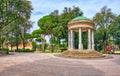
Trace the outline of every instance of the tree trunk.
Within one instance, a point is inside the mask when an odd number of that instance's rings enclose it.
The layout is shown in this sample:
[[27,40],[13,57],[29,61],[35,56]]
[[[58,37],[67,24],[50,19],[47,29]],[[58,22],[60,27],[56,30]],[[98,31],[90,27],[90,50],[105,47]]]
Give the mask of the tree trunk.
[[43,39],[41,40],[42,42],[42,51],[44,54],[45,50],[45,42],[44,38],[45,39],[45,35],[41,35],[41,36]]
[[3,42],[1,42],[1,48],[3,48]]
[[105,49],[106,45],[104,39],[102,43],[104,52],[105,52]]
[[42,42],[42,50],[43,54],[45,51],[44,46],[45,44],[43,43],[45,43],[43,39]]
[[4,48],[4,40],[1,40],[1,48]]
[[22,39],[23,49],[25,49],[25,41],[23,37]]
[[16,50],[18,50],[18,38],[16,34]]
[[21,40],[22,38],[23,49],[25,49],[25,40],[23,36],[21,35],[23,34],[20,34]]
[[54,48],[52,42],[52,34],[50,37],[50,50],[53,54],[54,51]]
[[11,51],[12,49],[12,42],[10,48],[11,46]]
[[25,49],[25,41],[23,37],[22,39],[23,49]]

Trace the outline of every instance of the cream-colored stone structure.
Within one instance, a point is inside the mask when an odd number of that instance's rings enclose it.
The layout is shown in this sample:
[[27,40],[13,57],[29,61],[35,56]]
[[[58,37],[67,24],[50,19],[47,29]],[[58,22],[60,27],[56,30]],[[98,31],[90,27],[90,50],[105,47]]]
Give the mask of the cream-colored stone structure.
[[74,45],[74,34],[75,32],[79,32],[79,40],[78,49],[76,50],[80,51],[84,51],[83,45],[82,42],[82,32],[87,32],[88,34],[88,49],[86,50],[88,50],[92,51],[90,50],[94,51],[94,25],[93,21],[83,16],[79,16],[73,19],[69,22],[68,23],[67,27],[68,25],[68,50],[73,51],[71,50],[75,50]]

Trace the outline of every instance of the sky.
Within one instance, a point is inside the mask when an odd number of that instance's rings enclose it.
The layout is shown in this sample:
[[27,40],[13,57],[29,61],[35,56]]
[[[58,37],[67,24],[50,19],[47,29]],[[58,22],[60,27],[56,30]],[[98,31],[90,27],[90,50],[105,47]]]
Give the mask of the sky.
[[31,1],[31,6],[32,4],[33,10],[31,15],[31,19],[30,20],[34,22],[33,27],[31,30],[31,32],[34,30],[39,28],[37,24],[37,21],[44,16],[49,14],[55,10],[57,10],[55,9],[59,10],[60,13],[63,11],[64,7],[69,7],[78,6],[83,12],[85,17],[92,19],[93,16],[98,12],[100,12],[100,9],[104,6],[108,6],[106,7],[111,8],[112,12],[117,15],[119,15],[120,13],[120,0],[28,0]]

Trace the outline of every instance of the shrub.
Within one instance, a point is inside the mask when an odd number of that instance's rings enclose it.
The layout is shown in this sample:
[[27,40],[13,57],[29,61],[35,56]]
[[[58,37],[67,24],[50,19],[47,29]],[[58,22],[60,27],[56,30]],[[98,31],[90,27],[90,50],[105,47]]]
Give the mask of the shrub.
[[15,52],[34,52],[36,50],[24,49],[19,49],[17,50],[16,48]]
[[9,54],[9,49],[5,48],[0,48],[1,53],[2,52],[5,52],[5,54]]

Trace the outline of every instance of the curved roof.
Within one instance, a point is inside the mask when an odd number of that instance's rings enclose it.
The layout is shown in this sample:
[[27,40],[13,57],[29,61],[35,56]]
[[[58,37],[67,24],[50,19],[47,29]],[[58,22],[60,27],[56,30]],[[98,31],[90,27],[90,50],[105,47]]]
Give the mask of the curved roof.
[[72,21],[83,20],[91,20],[89,18],[82,16],[78,16],[77,18],[76,16],[73,20],[72,18]]

